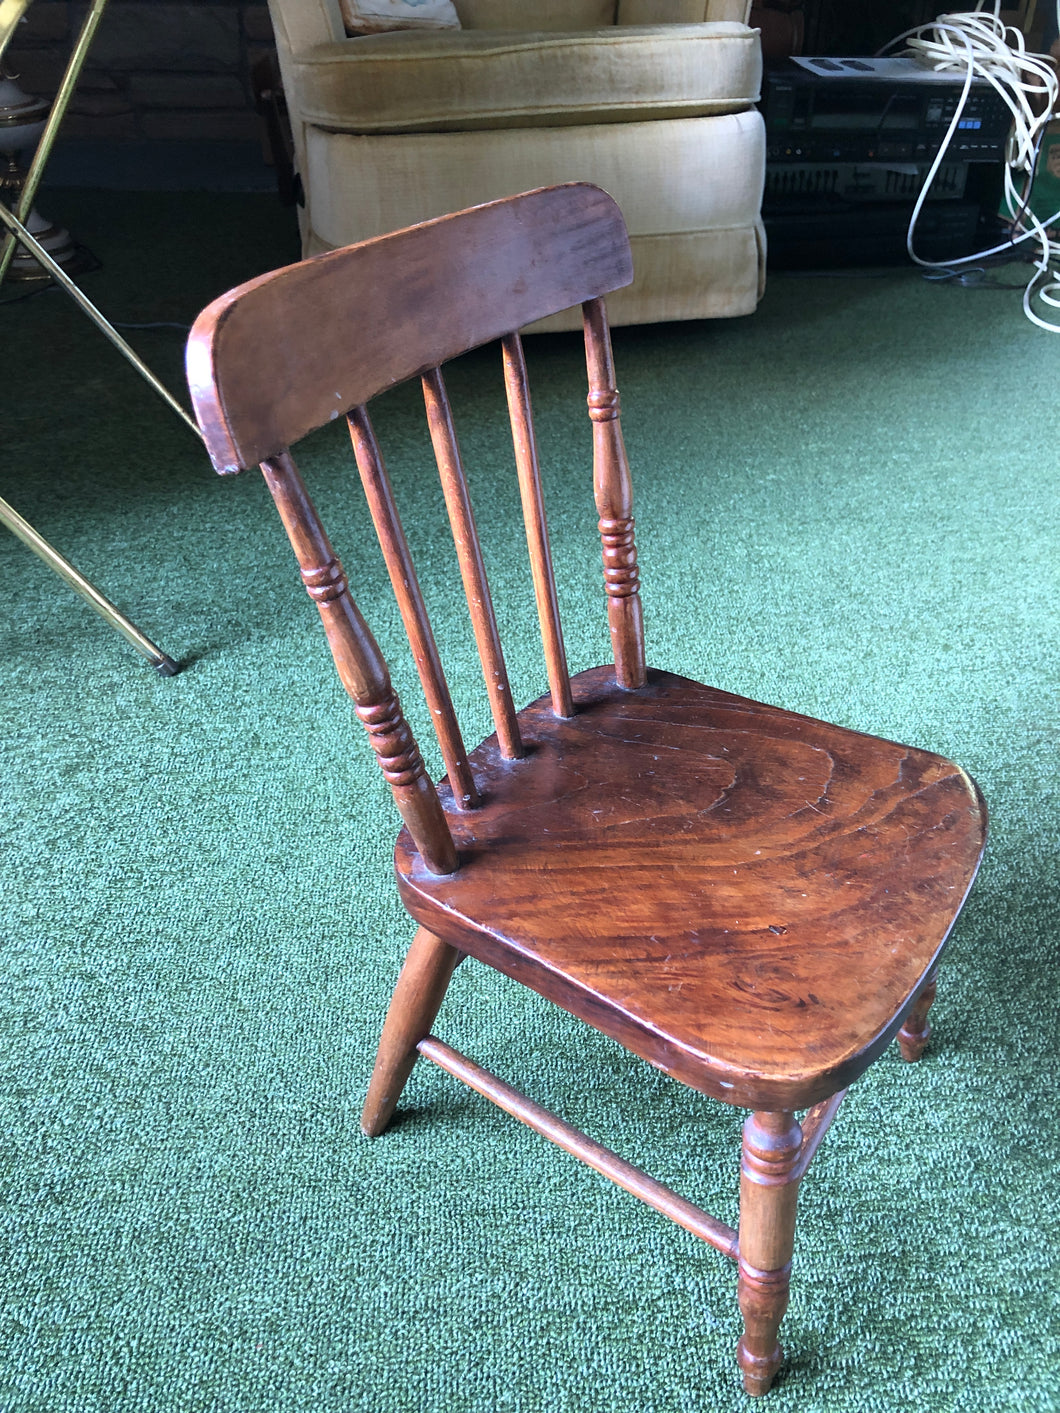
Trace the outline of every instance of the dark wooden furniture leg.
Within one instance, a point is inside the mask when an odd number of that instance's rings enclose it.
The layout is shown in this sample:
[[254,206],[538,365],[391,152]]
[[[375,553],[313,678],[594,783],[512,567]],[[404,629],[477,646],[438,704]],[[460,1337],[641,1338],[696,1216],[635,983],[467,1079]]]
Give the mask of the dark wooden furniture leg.
[[362,1131],[371,1138],[381,1134],[388,1124],[417,1058],[416,1045],[428,1035],[442,1003],[452,975],[463,954],[421,926],[416,933],[399,977],[384,1026],[361,1120]]
[[743,1127],[739,1237],[739,1270],[738,1297],[745,1328],[736,1353],[746,1392],[756,1397],[768,1392],[783,1356],[777,1335],[788,1302],[803,1132],[791,1111],[765,1112],[751,1113]]
[[903,1059],[908,1062],[914,1062],[920,1060],[929,1041],[932,1029],[928,1017],[928,1013],[935,999],[937,990],[937,970],[932,972],[917,998],[898,1035],[899,1048]]

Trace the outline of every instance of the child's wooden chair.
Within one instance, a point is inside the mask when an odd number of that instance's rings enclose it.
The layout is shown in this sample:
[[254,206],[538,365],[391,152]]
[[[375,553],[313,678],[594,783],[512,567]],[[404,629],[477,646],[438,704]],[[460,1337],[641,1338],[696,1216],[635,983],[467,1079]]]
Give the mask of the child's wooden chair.
[[[632,278],[622,214],[601,190],[576,183],[497,201],[306,261],[252,281],[211,304],[192,329],[187,362],[196,414],[216,470],[227,474],[260,462],[337,662],[405,823],[396,844],[397,885],[418,927],[388,1014],[361,1123],[369,1136],[385,1129],[418,1055],[429,1059],[737,1261],[744,1330],[737,1354],[747,1392],[766,1393],[782,1359],[777,1332],[787,1304],[798,1186],[847,1088],[896,1036],[907,1061],[922,1055],[939,958],[984,848],[986,808],[962,769],[938,756],[769,707],[645,666],[630,488],[603,296]],[[752,1111],[744,1126],[738,1233],[579,1133],[429,1033],[455,966],[467,954],[526,984],[690,1087]],[[519,327],[578,302],[583,305],[595,482],[614,663],[569,677],[560,627]],[[441,368],[446,359],[499,337],[550,691],[521,711],[514,709]],[[419,376],[497,733],[466,752],[366,404],[384,388]],[[288,449],[303,434],[344,415],[447,768],[446,779],[432,786],[388,675]]]

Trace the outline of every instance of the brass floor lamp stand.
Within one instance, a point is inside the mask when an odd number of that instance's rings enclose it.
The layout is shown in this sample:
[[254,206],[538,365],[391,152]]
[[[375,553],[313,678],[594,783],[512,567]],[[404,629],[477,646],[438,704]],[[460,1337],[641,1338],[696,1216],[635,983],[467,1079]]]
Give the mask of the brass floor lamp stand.
[[[191,417],[25,225],[58,130],[76,85],[107,0],[92,0],[39,140],[14,211],[0,201],[0,221],[8,228],[0,248],[0,286],[6,277],[18,247],[25,249],[51,278],[59,284],[131,364],[198,437],[200,433]],[[144,634],[4,500],[0,498],[0,521],[65,581],[163,675],[172,676],[179,666]],[[32,0],[0,0],[0,62],[16,27]]]
[[88,580],[4,500],[0,497],[0,521],[62,578],[107,622],[113,627],[164,676],[176,675],[179,666],[149,639],[127,618]]

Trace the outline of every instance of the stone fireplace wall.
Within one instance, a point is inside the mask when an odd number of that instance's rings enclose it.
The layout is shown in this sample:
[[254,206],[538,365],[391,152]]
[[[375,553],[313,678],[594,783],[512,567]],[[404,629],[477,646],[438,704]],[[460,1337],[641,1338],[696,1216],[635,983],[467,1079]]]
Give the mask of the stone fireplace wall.
[[[266,5],[252,0],[205,0],[201,3],[176,3],[172,0],[112,0],[102,18],[85,67],[62,128],[64,138],[152,142],[218,140],[230,143],[261,139],[261,127],[254,109],[250,72],[257,59],[272,48],[272,32]],[[80,27],[86,6],[76,0],[36,0],[7,50],[6,67],[26,92],[53,98]]]

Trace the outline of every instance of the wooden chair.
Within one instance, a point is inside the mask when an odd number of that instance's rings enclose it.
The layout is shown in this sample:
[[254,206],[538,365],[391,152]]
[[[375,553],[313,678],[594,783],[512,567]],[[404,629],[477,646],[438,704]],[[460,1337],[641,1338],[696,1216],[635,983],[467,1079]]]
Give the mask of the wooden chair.
[[[573,183],[491,203],[333,252],[256,279],[216,301],[196,321],[188,347],[189,380],[200,426],[216,470],[227,474],[260,462],[347,688],[405,823],[395,846],[399,893],[418,927],[386,1020],[361,1124],[369,1136],[385,1129],[417,1057],[424,1056],[738,1262],[744,1330],[737,1354],[747,1392],[764,1394],[782,1361],[777,1332],[787,1304],[798,1186],[847,1088],[896,1036],[907,1061],[924,1052],[939,956],[976,871],[985,839],[985,806],[969,776],[941,757],[770,707],[645,666],[630,488],[603,296],[632,278],[627,234],[618,207],[598,188]],[[526,984],[690,1087],[752,1111],[744,1124],[738,1233],[572,1128],[429,1033],[455,967],[467,954]],[[569,676],[563,648],[519,327],[579,302],[583,307],[597,503],[614,664]],[[440,364],[499,336],[549,691],[521,711],[513,705]],[[366,403],[386,387],[419,376],[496,729],[479,747],[465,750]],[[432,786],[388,675],[288,449],[303,434],[343,414],[447,767],[446,779]]]

